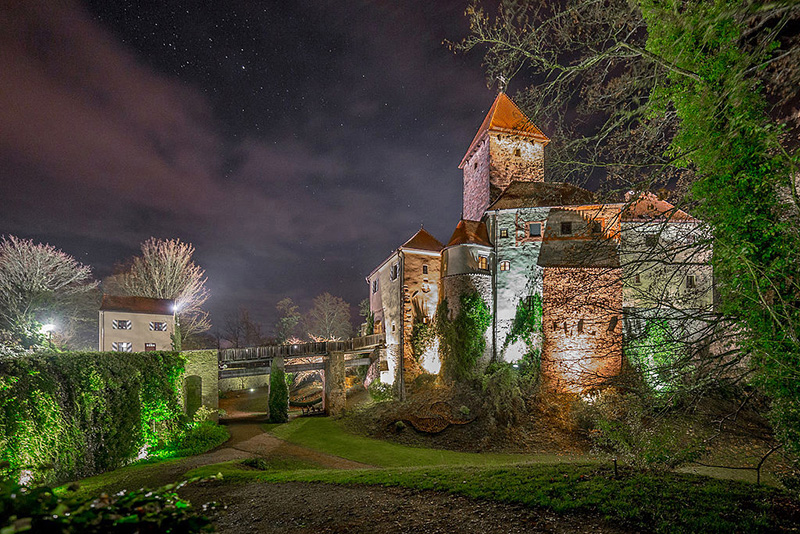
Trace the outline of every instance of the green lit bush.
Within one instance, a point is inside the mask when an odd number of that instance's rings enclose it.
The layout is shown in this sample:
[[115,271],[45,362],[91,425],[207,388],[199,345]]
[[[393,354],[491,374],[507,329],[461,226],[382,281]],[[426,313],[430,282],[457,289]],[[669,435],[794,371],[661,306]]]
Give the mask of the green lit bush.
[[191,456],[203,453],[215,448],[228,440],[230,435],[226,428],[212,421],[204,421],[194,426],[190,427],[173,445],[169,446],[163,450],[163,456],[176,457]]
[[478,361],[482,356],[486,346],[485,332],[492,320],[491,312],[477,291],[460,295],[460,309],[458,314],[452,321],[449,317],[448,302],[446,298],[438,305],[435,322],[435,331],[440,343],[439,347],[441,359],[441,374],[447,381],[465,381],[474,377]]
[[36,481],[52,481],[83,477],[123,466],[138,456],[143,448],[155,449],[175,441],[186,427],[180,400],[180,379],[184,369],[184,361],[180,354],[171,352],[125,353],[73,353],[44,354],[0,359],[0,461],[8,463],[0,471],[0,475],[17,479],[22,473]]
[[[110,496],[106,494],[88,500],[69,494],[60,498],[48,487],[27,488],[8,481],[0,481],[0,532],[7,534],[18,532],[47,532],[69,534],[84,534],[170,532],[193,533],[213,531],[210,520],[199,513],[190,503],[179,498],[175,492],[181,484],[169,485],[156,490],[123,491]],[[213,504],[203,506],[203,511],[215,508]]]
[[284,371],[276,366],[271,370],[270,377],[269,408],[269,421],[273,423],[283,423],[288,421],[288,406],[289,402],[287,385]]

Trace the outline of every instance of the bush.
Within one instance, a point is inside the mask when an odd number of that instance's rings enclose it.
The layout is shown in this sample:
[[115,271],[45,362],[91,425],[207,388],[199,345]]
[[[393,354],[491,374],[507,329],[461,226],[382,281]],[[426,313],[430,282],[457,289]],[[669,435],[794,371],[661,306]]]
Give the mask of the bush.
[[160,456],[175,457],[191,456],[204,453],[226,442],[230,437],[227,428],[212,421],[204,421],[191,427],[173,444],[160,451]]
[[137,456],[143,447],[154,449],[174,441],[183,430],[185,419],[180,401],[180,378],[184,369],[184,361],[180,354],[171,352],[124,353],[71,353],[39,354],[16,358],[0,358],[0,460],[7,465],[0,469],[0,475],[17,479],[23,470],[36,481],[53,481],[85,477],[125,465]]
[[[15,484],[9,481],[0,481],[0,532],[6,533],[23,532],[48,532],[70,534],[85,534],[165,532],[199,533],[213,530],[210,520],[197,512],[190,503],[179,498],[175,492],[182,484],[166,486],[157,490],[122,491],[111,496],[105,494],[93,499],[84,499],[68,495],[63,498],[56,496],[50,488],[40,487],[32,489]],[[203,509],[209,509],[207,504]]]
[[483,412],[489,419],[490,427],[508,428],[522,423],[527,413],[526,396],[531,394],[530,387],[532,382],[529,377],[523,377],[510,363],[492,363],[481,378],[481,390],[484,399]]
[[393,389],[391,385],[383,383],[376,379],[371,382],[368,388],[368,392],[373,400],[379,402],[390,400],[393,398]]
[[289,401],[288,394],[288,389],[285,374],[283,370],[276,366],[271,369],[270,376],[269,407],[269,421],[272,423],[283,423],[288,421],[288,405]]
[[465,381],[473,378],[477,364],[484,352],[486,344],[485,334],[486,330],[491,323],[492,316],[489,308],[477,292],[461,294],[460,299],[460,311],[453,321],[449,319],[449,311],[447,299],[443,299],[437,308],[435,323],[435,332],[439,340],[439,345],[441,360],[441,376],[450,381]]

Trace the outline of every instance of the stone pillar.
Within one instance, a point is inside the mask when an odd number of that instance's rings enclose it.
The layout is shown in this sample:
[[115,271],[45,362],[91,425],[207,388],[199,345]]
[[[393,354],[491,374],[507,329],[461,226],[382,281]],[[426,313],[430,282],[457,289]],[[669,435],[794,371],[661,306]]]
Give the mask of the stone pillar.
[[330,416],[336,416],[340,415],[344,412],[346,400],[345,381],[345,367],[344,352],[330,352],[325,359],[324,372],[324,406],[326,414]]

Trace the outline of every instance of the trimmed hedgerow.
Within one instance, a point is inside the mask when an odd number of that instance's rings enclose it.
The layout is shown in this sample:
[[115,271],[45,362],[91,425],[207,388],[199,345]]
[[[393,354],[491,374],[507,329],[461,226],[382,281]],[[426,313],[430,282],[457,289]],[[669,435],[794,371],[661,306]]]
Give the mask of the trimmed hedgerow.
[[56,481],[92,475],[127,464],[145,447],[150,449],[161,447],[179,437],[185,425],[180,392],[180,379],[184,369],[184,358],[177,352],[124,353],[72,352],[40,354],[25,357],[0,359],[0,464],[0,475],[36,481]]

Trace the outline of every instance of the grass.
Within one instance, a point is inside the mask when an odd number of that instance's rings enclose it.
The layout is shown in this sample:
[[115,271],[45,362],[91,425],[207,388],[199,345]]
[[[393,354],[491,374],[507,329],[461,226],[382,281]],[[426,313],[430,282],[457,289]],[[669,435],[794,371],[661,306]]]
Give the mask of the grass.
[[297,418],[288,423],[264,425],[265,430],[278,437],[287,441],[326,453],[369,465],[381,467],[436,466],[458,465],[477,466],[513,464],[534,462],[549,464],[575,460],[573,456],[560,456],[553,454],[470,453],[414,447],[355,435],[346,431],[340,423],[330,418]]
[[402,468],[347,470],[255,471],[235,462],[204,467],[190,472],[189,476],[207,476],[220,473],[228,483],[261,482],[287,482],[291,481],[398,486],[420,490],[433,490],[536,508],[546,508],[558,513],[595,513],[610,521],[638,531],[670,532],[770,532],[795,528],[797,519],[784,503],[791,503],[786,494],[774,489],[692,475],[671,473],[661,474],[624,473],[616,480],[610,468],[589,464]]

